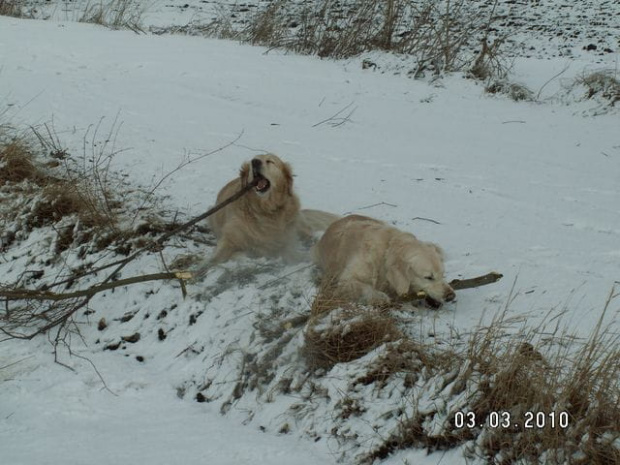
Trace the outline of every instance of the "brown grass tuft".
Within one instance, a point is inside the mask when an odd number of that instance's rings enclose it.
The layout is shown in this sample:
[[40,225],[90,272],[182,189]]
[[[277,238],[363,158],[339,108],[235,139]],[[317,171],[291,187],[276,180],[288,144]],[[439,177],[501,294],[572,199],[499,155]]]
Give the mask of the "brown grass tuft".
[[0,0],[0,16],[23,17],[24,13],[22,8],[23,2],[19,0]]
[[535,100],[534,93],[524,85],[511,82],[501,79],[503,80],[494,80],[488,83],[485,88],[485,92],[492,94],[504,94],[514,101],[531,101]]
[[392,318],[385,310],[362,307],[344,303],[334,299],[327,293],[319,293],[312,304],[311,311],[311,317],[306,330],[303,353],[311,369],[328,369],[339,363],[346,363],[364,356],[374,349],[382,344],[399,340],[404,336]]
[[31,147],[25,142],[20,140],[16,140],[0,147],[0,183],[19,183],[25,181],[31,181],[38,184],[45,178],[33,160],[33,153]]
[[101,25],[113,29],[129,29],[137,33],[143,32],[141,25],[144,8],[140,3],[135,0],[108,0],[106,1],[100,0],[92,3],[88,3],[81,17],[79,18],[79,22],[91,23]]
[[576,81],[577,84],[586,87],[585,99],[591,99],[598,96],[607,101],[608,101],[610,106],[615,106],[616,103],[620,101],[620,79],[617,70],[602,70],[579,77]]

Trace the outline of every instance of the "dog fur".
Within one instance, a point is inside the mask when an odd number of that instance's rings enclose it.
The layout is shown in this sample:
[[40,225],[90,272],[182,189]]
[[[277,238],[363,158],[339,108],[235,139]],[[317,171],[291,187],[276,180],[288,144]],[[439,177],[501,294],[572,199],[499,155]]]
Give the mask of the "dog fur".
[[437,245],[419,240],[412,234],[401,231],[378,220],[360,215],[350,215],[336,221],[331,224],[313,250],[314,261],[323,271],[325,279],[334,286],[335,295],[346,300],[375,305],[388,304],[393,297],[402,297],[408,294],[423,291],[437,305],[455,298],[454,290],[445,282],[442,250]]
[[252,161],[243,163],[238,177],[225,185],[217,195],[218,204],[258,178],[259,184],[247,194],[217,212],[208,219],[209,224],[217,239],[217,246],[209,264],[222,263],[241,253],[253,256],[282,256],[288,261],[295,261],[302,258],[299,248],[299,239],[311,240],[315,232],[324,230],[339,216],[317,210],[301,210],[299,199],[293,189],[293,175],[291,166],[274,154],[257,155]]

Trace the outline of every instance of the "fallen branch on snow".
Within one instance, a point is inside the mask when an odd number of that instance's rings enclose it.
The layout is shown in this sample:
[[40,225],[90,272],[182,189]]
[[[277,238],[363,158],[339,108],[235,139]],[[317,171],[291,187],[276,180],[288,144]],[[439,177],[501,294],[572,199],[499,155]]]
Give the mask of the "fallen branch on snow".
[[[6,289],[0,289],[0,296],[5,302],[5,318],[10,325],[27,327],[32,324],[37,328],[28,334],[17,333],[0,325],[0,331],[10,338],[23,339],[29,340],[55,327],[59,328],[55,340],[59,342],[62,328],[70,321],[71,316],[81,309],[88,305],[93,296],[102,291],[128,285],[155,280],[176,279],[180,281],[183,294],[185,296],[184,280],[192,278],[191,273],[181,272],[162,273],[139,276],[118,280],[113,280],[124,267],[143,253],[149,251],[157,250],[170,238],[186,230],[215,213],[244,195],[257,185],[256,179],[227,199],[200,215],[161,236],[153,243],[139,249],[129,256],[123,259],[74,276],[67,280],[57,282],[38,290],[32,290],[20,288]],[[85,289],[66,293],[54,293],[47,289],[58,286],[69,282],[74,283],[83,277],[116,266],[103,281]],[[22,307],[10,308],[9,302],[23,301]],[[37,306],[35,302],[51,302],[46,307]],[[20,315],[16,321],[11,321],[13,315]]]

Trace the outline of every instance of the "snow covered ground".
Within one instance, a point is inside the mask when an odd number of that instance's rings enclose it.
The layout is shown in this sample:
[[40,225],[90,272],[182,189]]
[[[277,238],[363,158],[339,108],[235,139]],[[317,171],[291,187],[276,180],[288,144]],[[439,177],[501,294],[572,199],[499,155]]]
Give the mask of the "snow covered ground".
[[[586,70],[617,68],[618,53],[588,54],[575,42],[573,55],[517,58],[512,77],[541,95],[541,102],[516,102],[484,94],[481,86],[456,74],[430,84],[361,68],[361,58],[337,62],[197,37],[141,35],[70,22],[32,21],[0,17],[0,114],[13,125],[51,125],[71,153],[80,153],[87,129],[104,118],[102,126],[109,129],[116,117],[121,124],[115,145],[126,150],[115,157],[113,166],[135,185],[150,186],[185,159],[236,143],[173,174],[158,190],[167,209],[193,216],[206,210],[223,184],[236,175],[240,163],[263,151],[275,151],[294,166],[296,188],[304,206],[341,213],[358,212],[387,221],[445,248],[447,278],[472,277],[495,269],[505,275],[498,284],[460,292],[456,302],[436,311],[413,308],[408,317],[409,330],[423,338],[454,344],[506,306],[515,331],[523,326],[545,332],[546,313],[553,309],[564,312],[562,323],[581,340],[592,332],[610,291],[620,280],[620,119],[616,110],[599,115],[602,103],[563,93],[561,87]],[[44,336],[29,342],[11,340],[0,343],[0,461],[11,465],[41,463],[105,464],[118,459],[141,463],[332,463],[353,460],[355,447],[369,449],[388,421],[356,426],[360,438],[348,442],[327,434],[339,392],[356,367],[334,367],[332,386],[323,385],[333,403],[296,394],[248,393],[239,400],[231,397],[245,353],[261,353],[251,330],[277,313],[305,314],[315,291],[310,269],[304,269],[271,286],[271,282],[300,268],[262,260],[240,260],[221,267],[189,289],[191,297],[183,301],[178,288],[169,284],[145,284],[97,297],[90,306],[95,314],[80,319],[83,341],[74,339],[71,349],[95,365],[62,351],[62,362],[75,368],[75,372],[54,363],[50,344]],[[25,269],[45,269],[50,247],[43,236],[35,236],[0,255],[0,281],[8,284]],[[424,451],[408,450],[388,459],[387,463],[463,463],[460,451],[427,455]],[[291,366],[301,365],[293,349],[303,334],[295,333],[276,366],[275,379],[282,379]],[[125,271],[124,277],[162,269],[158,256],[147,256]],[[614,299],[604,321],[610,334],[618,334],[618,299]],[[141,340],[113,351],[101,349],[137,331]],[[99,332],[96,322],[105,316],[110,326]],[[208,254],[210,248],[187,244],[188,249]],[[209,402],[191,402],[202,391]],[[568,64],[568,71],[544,85]],[[381,396],[376,394],[377,412],[381,412]],[[166,249],[169,258],[183,250]],[[251,279],[240,280],[243,271],[251,273]],[[282,434],[284,424],[296,434]],[[372,56],[392,62],[393,57]]]

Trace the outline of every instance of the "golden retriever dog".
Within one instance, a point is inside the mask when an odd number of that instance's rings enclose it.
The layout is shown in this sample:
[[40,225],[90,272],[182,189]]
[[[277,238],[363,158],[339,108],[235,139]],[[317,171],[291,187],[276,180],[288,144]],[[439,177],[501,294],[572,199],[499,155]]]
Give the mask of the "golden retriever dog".
[[243,253],[253,256],[281,256],[290,261],[300,259],[299,238],[309,239],[317,230],[325,230],[338,216],[316,210],[301,210],[299,199],[293,189],[293,174],[290,165],[273,154],[265,154],[254,157],[250,162],[243,163],[238,177],[225,185],[216,197],[218,204],[251,183],[256,182],[256,186],[248,193],[236,201],[228,205],[208,218],[209,224],[217,239],[216,249],[207,266],[224,262],[236,255]]
[[442,250],[437,245],[419,240],[412,234],[404,232],[375,219],[359,215],[350,215],[333,222],[313,249],[314,261],[323,271],[326,282],[335,284],[335,295],[345,299],[368,304],[388,304],[393,297],[402,297],[408,294],[424,291],[435,307],[446,301],[452,301],[455,297],[454,290],[445,282]]

